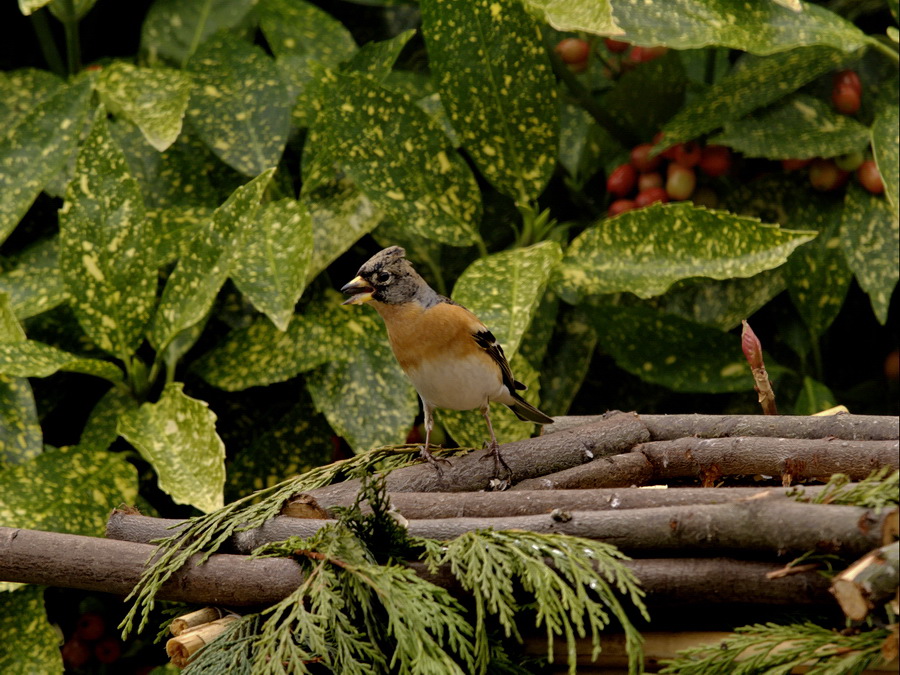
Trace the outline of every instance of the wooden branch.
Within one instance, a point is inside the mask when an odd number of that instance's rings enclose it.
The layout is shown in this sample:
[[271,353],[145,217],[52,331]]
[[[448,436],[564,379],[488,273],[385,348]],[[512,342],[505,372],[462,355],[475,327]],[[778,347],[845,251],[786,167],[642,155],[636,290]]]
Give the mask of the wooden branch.
[[223,618],[224,612],[220,609],[213,607],[205,607],[205,608],[180,616],[173,620],[169,626],[169,631],[172,636],[178,636],[200,626],[217,620]]
[[587,489],[638,486],[655,482],[655,470],[645,456],[633,453],[625,453],[608,457],[602,457],[582,465],[539,477],[522,480],[512,486],[511,490],[536,490]]
[[[628,554],[685,553],[701,551],[714,554],[755,552],[781,555],[798,554],[811,550],[857,557],[880,545],[885,513],[877,514],[859,507],[799,503],[793,500],[759,498],[722,504],[659,507],[621,511],[585,511],[493,518],[449,518],[409,521],[408,531],[415,536],[449,540],[469,531],[490,527],[499,530],[518,529],[542,533],[561,533],[603,541],[615,545]],[[265,543],[284,540],[292,536],[308,537],[330,521],[279,516],[255,529],[236,534],[232,539],[233,550],[248,554]],[[171,521],[117,513],[108,523],[106,536],[141,541],[155,540]]]
[[[815,572],[809,572],[771,581],[765,575],[781,567],[774,563],[712,558],[636,559],[626,563],[639,578],[651,604],[673,606],[689,604],[741,604],[827,606],[834,602],[828,591],[828,582]],[[153,545],[48,532],[0,527],[0,580],[71,588],[126,595],[139,580],[145,563],[156,550]],[[300,568],[294,561],[284,558],[250,558],[245,556],[214,554],[201,566],[189,565],[163,585],[156,598],[208,605],[235,607],[256,607],[276,603],[303,583]],[[455,581],[446,568],[435,575],[429,574],[421,563],[409,563],[417,574],[445,587],[454,587]]]
[[887,601],[897,594],[900,583],[900,542],[895,542],[868,553],[855,563],[835,577],[832,583],[831,590],[847,617],[855,621],[862,621],[874,609]]
[[[617,413],[588,425],[547,436],[527,439],[501,445],[501,452],[517,481],[563,470],[602,457],[628,451],[635,445],[649,440],[649,433],[634,413]],[[476,451],[467,455],[450,459],[451,466],[442,465],[442,476],[430,464],[418,464],[393,471],[385,478],[388,492],[462,492],[488,489],[494,474],[493,462],[481,460],[485,452]],[[326,508],[353,500],[360,487],[359,480],[349,480],[337,484],[309,491],[321,507]]]
[[168,640],[166,644],[166,652],[172,663],[179,668],[185,668],[197,651],[211,642],[225,631],[228,625],[238,620],[238,616],[230,615],[197,626]]
[[[702,488],[624,488],[588,489],[525,490],[516,486],[513,490],[502,492],[472,492],[461,498],[459,493],[392,493],[388,495],[393,508],[408,519],[420,519],[466,517],[496,517],[530,515],[549,513],[555,509],[567,511],[621,510],[640,508],[726,503],[763,495],[775,498],[783,498],[796,490],[792,488],[739,487],[710,489]],[[804,486],[804,494],[812,498],[823,490],[824,486]],[[337,506],[352,506],[351,501]]]
[[881,467],[900,468],[900,441],[853,441],[834,439],[806,439],[737,437],[733,438],[681,438],[676,440],[645,443],[635,447],[632,452],[644,454],[654,469],[653,479],[662,482],[676,477],[699,476],[706,485],[725,475],[782,475],[788,483],[798,479],[815,477],[827,479],[834,473],[845,473],[855,480],[862,479]]
[[[686,414],[682,415],[638,415],[640,419],[650,432],[651,440],[672,440],[685,437],[720,438],[735,436],[755,436],[779,438],[806,438],[811,439],[832,437],[845,440],[900,440],[900,417],[842,414],[824,417],[802,416],[732,415],[710,415]],[[554,424],[544,427],[544,437],[603,419],[603,415],[593,416],[562,416],[554,418]]]
[[[123,542],[98,538],[14,528],[0,527],[0,580],[105,592],[124,596],[130,593],[157,547],[149,544]],[[291,559],[271,558],[251,560],[245,556],[220,554],[212,556],[205,565],[196,568],[196,562],[183,567],[162,587],[156,597],[162,600],[180,600],[200,604],[231,606],[254,606],[272,604],[293,591],[302,581],[299,566]]]

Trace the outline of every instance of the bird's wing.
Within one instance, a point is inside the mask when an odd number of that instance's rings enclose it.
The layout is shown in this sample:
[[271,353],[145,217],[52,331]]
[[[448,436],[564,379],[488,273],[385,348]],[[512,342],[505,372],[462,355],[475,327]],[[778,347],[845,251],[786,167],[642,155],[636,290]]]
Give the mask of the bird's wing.
[[482,326],[481,330],[473,334],[473,337],[476,342],[497,364],[500,367],[503,383],[511,394],[518,390],[525,390],[526,386],[520,382],[516,381],[513,376],[508,362],[502,348],[493,335],[487,328]]

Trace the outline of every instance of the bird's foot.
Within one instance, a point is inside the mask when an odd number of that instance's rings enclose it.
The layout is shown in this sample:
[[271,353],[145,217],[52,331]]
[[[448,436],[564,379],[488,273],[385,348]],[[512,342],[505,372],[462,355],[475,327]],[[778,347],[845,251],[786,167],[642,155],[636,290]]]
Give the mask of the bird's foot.
[[485,445],[488,451],[481,459],[485,459],[492,458],[494,462],[494,473],[495,477],[491,483],[495,490],[504,490],[508,488],[513,478],[513,473],[500,452],[498,442],[492,442]]
[[447,464],[448,466],[452,466],[451,462],[447,459],[440,457],[436,457],[424,446],[420,446],[420,456],[434,467],[439,476],[443,479],[443,468],[441,467],[441,463]]

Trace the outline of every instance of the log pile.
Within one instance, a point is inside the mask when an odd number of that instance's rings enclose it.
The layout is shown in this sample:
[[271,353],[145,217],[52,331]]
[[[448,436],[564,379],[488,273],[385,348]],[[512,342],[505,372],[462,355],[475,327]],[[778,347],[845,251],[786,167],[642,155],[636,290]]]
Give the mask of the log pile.
[[[681,622],[694,609],[706,619],[681,630],[726,630],[778,611],[843,612],[852,620],[861,621],[875,608],[898,597],[898,511],[811,503],[834,472],[858,481],[881,467],[900,469],[899,418],[840,415],[825,417],[650,415],[613,413],[587,418],[559,417],[544,435],[500,447],[515,479],[509,491],[491,492],[493,463],[481,461],[482,451],[453,457],[441,473],[425,463],[394,470],[385,480],[393,508],[413,535],[447,540],[475,528],[515,529],[571,534],[612,543],[634,559],[628,564],[643,584],[653,620],[669,611]],[[295,536],[308,536],[332,520],[334,508],[353,505],[360,482],[349,480],[296,496],[285,504],[282,514],[260,527],[233,535],[228,550],[212,556],[203,567],[190,566],[168,581],[157,597],[237,609],[272,604],[298,586],[301,574],[291,559],[249,559],[246,555],[262,544]],[[127,593],[154,550],[150,542],[176,532],[179,523],[116,510],[109,519],[106,540],[0,528],[0,579]],[[189,624],[171,641],[173,661],[181,663],[227,618],[216,614],[198,628]],[[817,572],[828,557],[854,563],[832,582]],[[453,578],[445,571],[432,576],[413,561],[411,567],[434,582],[453,588]],[[671,645],[673,639],[655,631],[653,637]],[[615,663],[598,666],[614,673]],[[801,555],[807,563],[791,565]],[[46,551],[55,552],[48,565]]]

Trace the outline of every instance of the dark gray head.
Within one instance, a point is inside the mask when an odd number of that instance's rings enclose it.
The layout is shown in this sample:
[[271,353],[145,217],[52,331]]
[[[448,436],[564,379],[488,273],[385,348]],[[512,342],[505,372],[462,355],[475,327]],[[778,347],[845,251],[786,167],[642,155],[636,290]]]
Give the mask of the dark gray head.
[[360,304],[373,300],[388,304],[400,304],[416,300],[427,307],[439,301],[438,295],[415,270],[410,262],[405,257],[405,250],[398,246],[392,246],[377,253],[359,268],[357,277],[343,287],[341,291],[352,295],[344,304]]

